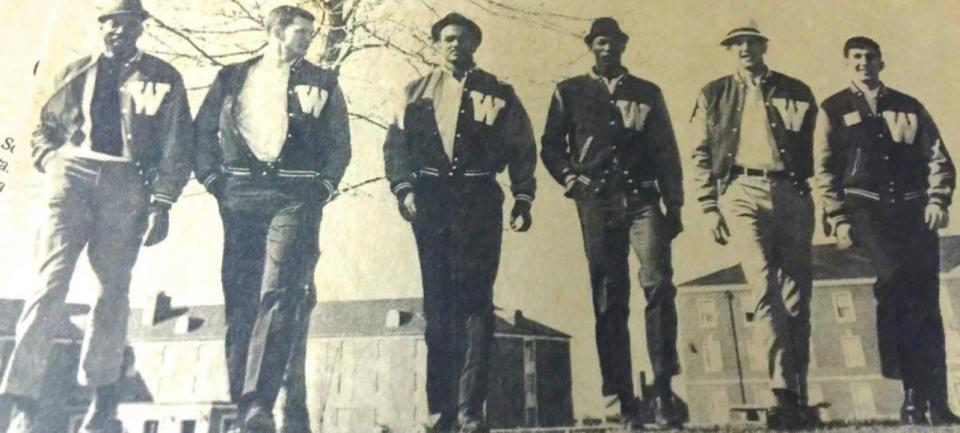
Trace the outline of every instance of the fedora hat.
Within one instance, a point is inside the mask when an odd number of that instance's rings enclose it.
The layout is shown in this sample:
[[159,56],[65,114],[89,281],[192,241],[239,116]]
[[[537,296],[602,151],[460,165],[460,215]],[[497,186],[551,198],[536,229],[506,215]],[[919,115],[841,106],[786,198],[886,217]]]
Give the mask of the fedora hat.
[[439,41],[441,31],[446,27],[450,25],[458,25],[467,29],[475,35],[478,45],[482,40],[482,32],[479,26],[473,21],[461,14],[455,12],[450,13],[433,24],[431,28],[431,37],[434,42]]
[[143,7],[141,0],[110,0],[102,2],[101,12],[98,18],[98,21],[102,22],[113,16],[122,15],[134,15],[140,17],[142,20],[148,18],[150,15]]
[[756,22],[752,19],[734,28],[727,33],[720,44],[724,46],[730,45],[735,39],[745,37],[759,38],[765,41],[770,39],[762,34]]
[[619,24],[614,18],[608,17],[601,17],[603,18],[598,18],[593,21],[589,32],[584,38],[585,44],[590,45],[595,38],[602,35],[605,36],[612,36],[621,38],[625,43],[629,38],[629,36],[621,30]]

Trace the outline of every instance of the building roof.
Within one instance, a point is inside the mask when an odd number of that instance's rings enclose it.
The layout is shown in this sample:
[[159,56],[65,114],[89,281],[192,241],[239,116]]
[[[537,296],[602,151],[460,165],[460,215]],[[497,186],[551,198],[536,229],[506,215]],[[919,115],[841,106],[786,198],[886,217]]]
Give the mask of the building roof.
[[[425,324],[422,312],[422,300],[418,298],[401,298],[318,303],[311,315],[309,336],[318,338],[335,337],[414,336],[424,334]],[[154,317],[150,309],[132,309],[129,321],[128,337],[131,342],[158,341],[199,340],[218,340],[225,337],[225,318],[223,305],[203,305],[186,307],[178,306],[162,308],[156,314],[158,321],[144,320],[144,314]],[[539,322],[524,317],[520,311],[497,310],[496,330],[497,334],[570,339],[568,335]],[[13,335],[17,318],[23,307],[23,300],[0,299],[0,335]],[[64,321],[64,330],[57,335],[81,339],[81,330],[68,321]],[[84,305],[71,305],[73,314],[82,314],[90,309]]]
[[[834,244],[822,244],[813,246],[813,272],[815,280],[833,280],[874,278],[875,274],[872,269],[869,262],[862,249],[854,248],[843,251],[837,250]],[[713,286],[741,285],[746,283],[740,264],[722,269],[680,284],[680,287]],[[940,239],[941,260],[941,271],[946,274],[960,267],[960,236],[947,236]]]

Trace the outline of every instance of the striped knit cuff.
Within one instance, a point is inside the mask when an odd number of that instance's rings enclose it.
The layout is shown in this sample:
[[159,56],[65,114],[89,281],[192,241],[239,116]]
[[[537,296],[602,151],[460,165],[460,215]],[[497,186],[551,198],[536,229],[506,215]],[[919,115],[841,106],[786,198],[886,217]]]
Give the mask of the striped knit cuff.
[[530,195],[522,193],[520,193],[514,195],[514,199],[518,201],[523,201],[532,202],[534,199],[534,197]]
[[938,195],[930,195],[929,200],[929,204],[934,204],[939,206],[943,208],[947,208],[948,206],[948,202],[942,197]]
[[392,193],[399,198],[405,195],[408,191],[413,189],[413,185],[410,182],[404,181],[398,183],[391,188]]
[[156,192],[152,194],[151,203],[153,205],[158,205],[165,210],[167,210],[172,206],[175,201],[175,199],[168,195],[161,193],[156,193]]

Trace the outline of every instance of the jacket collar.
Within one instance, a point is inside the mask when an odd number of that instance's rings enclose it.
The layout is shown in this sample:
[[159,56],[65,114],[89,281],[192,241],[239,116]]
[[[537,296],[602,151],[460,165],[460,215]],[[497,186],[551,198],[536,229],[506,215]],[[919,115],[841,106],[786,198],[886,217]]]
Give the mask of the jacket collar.
[[759,78],[759,83],[756,82],[752,76],[745,76],[742,70],[738,68],[737,70],[733,75],[734,78],[738,83],[746,85],[760,85],[770,80],[773,75],[772,69],[765,67],[765,71]]
[[[852,81],[850,85],[850,91],[857,96],[863,97],[866,92],[857,83]],[[877,96],[878,98],[886,96],[889,92],[888,88],[881,82],[879,87],[877,90]]]

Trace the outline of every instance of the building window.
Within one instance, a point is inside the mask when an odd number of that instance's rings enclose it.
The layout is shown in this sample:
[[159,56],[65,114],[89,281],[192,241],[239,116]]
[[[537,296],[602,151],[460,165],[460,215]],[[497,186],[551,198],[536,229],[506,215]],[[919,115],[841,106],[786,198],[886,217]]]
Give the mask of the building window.
[[875,418],[877,414],[872,388],[869,383],[851,383],[850,387],[856,419],[866,419]]
[[709,406],[709,412],[710,422],[720,425],[729,423],[729,404],[726,389],[722,387],[717,387],[710,393],[711,397],[708,404]]
[[842,323],[852,323],[856,321],[856,313],[852,293],[847,291],[841,291],[833,293],[833,299],[834,315],[837,322]]
[[767,371],[768,367],[767,353],[764,349],[763,339],[753,336],[747,342],[747,348],[751,371],[759,371],[757,372]]
[[525,422],[527,427],[533,427],[538,425],[538,415],[536,407],[528,407],[525,411]]
[[699,326],[702,328],[713,328],[717,326],[718,321],[716,300],[710,298],[701,298],[697,300],[697,308],[699,320]]
[[722,349],[720,344],[712,334],[704,340],[703,347],[704,352],[702,357],[704,366],[704,371],[708,373],[722,372],[723,368]]
[[865,357],[862,345],[862,341],[859,336],[850,334],[841,337],[841,344],[844,356],[845,366],[849,368],[865,367]]
[[159,429],[159,422],[156,420],[148,420],[144,422],[143,429],[143,433],[158,433]]
[[196,427],[196,420],[182,420],[181,423],[180,433],[195,433]]

